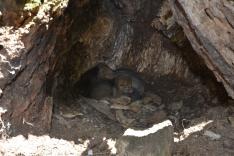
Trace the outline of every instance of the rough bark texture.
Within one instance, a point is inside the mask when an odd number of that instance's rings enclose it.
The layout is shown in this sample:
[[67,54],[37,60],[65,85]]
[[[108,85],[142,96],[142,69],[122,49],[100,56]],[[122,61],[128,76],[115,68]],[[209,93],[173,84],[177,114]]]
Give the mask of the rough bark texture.
[[[164,75],[171,75],[185,80],[192,81],[197,79],[190,70],[190,64],[201,62],[194,59],[191,61],[186,61],[184,55],[192,51],[185,48],[182,52],[175,43],[170,40],[170,37],[174,35],[178,27],[169,27],[167,22],[172,16],[166,5],[167,1],[159,0],[112,0],[114,1],[106,0],[101,1],[97,0],[70,0],[66,10],[52,11],[52,8],[44,14],[42,6],[30,13],[26,12],[16,8],[22,8],[21,4],[13,3],[7,3],[12,1],[2,1],[3,7],[1,8],[0,23],[2,27],[0,34],[0,39],[1,43],[0,50],[0,106],[7,109],[4,120],[9,120],[15,133],[30,132],[44,133],[50,129],[50,125],[53,103],[53,97],[56,86],[62,86],[56,91],[60,92],[59,96],[68,96],[66,89],[70,90],[79,79],[83,73],[100,62],[105,62],[114,68],[125,66],[139,72],[146,78],[155,78]],[[184,40],[184,37],[177,37],[176,41]],[[6,10],[6,6],[12,8]],[[22,14],[24,18],[19,18]]]
[[170,4],[177,21],[182,26],[185,33],[187,37],[190,41],[194,49],[204,60],[209,69],[213,72],[216,77],[218,81],[222,82],[230,97],[234,98],[234,34],[234,2],[230,0],[211,0],[213,1],[205,0],[202,1],[198,0],[191,1],[181,0],[170,0]]
[[[145,76],[153,78],[164,75],[173,74],[178,77],[184,79],[193,76],[190,71],[187,63],[184,59],[180,49],[167,38],[162,35],[158,30],[154,28],[155,20],[161,17],[161,6],[165,3],[167,3],[160,0],[156,1],[147,1],[143,0],[137,1],[130,1],[126,0],[118,1],[101,1],[92,1],[88,2],[81,8],[77,4],[78,2],[71,1],[67,11],[68,21],[72,21],[68,25],[66,37],[68,38],[59,49],[67,49],[66,58],[59,64],[66,64],[63,68],[63,74],[65,78],[61,82],[68,82],[72,85],[79,80],[79,76],[99,62],[105,62],[113,68],[125,66],[141,73]],[[74,12],[74,10],[79,10],[78,12]]]
[[[48,21],[44,23],[35,14],[30,18],[30,22],[33,22],[33,26],[27,21],[22,22],[21,19],[15,18],[2,18],[1,21],[2,26],[0,39],[2,47],[0,51],[0,64],[1,68],[0,75],[0,88],[1,92],[0,99],[0,106],[6,108],[7,112],[4,117],[4,121],[9,121],[12,125],[11,129],[14,134],[19,132],[23,134],[28,132],[41,133],[47,132],[50,128],[52,111],[53,100],[48,93],[47,89],[49,85],[49,73],[53,70],[56,59],[54,59],[53,50],[54,49],[58,33],[62,32],[61,27],[62,22],[58,23],[58,19],[52,22]],[[15,3],[12,3],[13,7],[2,11],[2,16],[6,17],[13,12],[17,14],[23,10],[14,10]],[[16,28],[20,25],[16,25],[18,19],[21,21],[20,29]],[[46,27],[47,23],[50,27]],[[44,15],[43,19],[46,19]]]

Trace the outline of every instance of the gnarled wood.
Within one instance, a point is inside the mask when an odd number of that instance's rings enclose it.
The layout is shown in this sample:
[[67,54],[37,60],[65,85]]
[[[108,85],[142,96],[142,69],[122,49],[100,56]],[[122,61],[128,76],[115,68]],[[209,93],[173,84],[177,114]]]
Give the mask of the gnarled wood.
[[222,82],[230,97],[234,98],[234,1],[228,0],[195,0],[191,1],[183,0],[170,0],[170,5],[172,9],[178,23],[182,26],[187,37],[190,41],[192,45],[195,50],[204,60],[209,69],[213,72],[216,77],[218,81]]

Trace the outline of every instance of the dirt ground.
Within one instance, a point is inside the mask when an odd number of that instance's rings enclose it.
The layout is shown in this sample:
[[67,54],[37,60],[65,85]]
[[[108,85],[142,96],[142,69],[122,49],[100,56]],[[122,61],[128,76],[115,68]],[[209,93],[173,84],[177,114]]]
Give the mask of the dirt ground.
[[[215,96],[211,96],[209,91],[204,85],[193,83],[187,83],[167,77],[163,77],[154,82],[149,82],[146,96],[153,95],[158,98],[156,102],[152,101],[147,103],[144,102],[147,98],[139,102],[140,107],[137,111],[127,110],[122,110],[124,117],[122,120],[113,120],[108,113],[101,111],[92,105],[93,99],[86,99],[85,103],[83,97],[77,98],[69,97],[68,99],[61,96],[55,100],[54,113],[53,112],[52,127],[49,136],[29,136],[27,140],[22,136],[0,140],[0,153],[3,155],[90,155],[101,155],[105,156],[112,155],[116,155],[116,150],[114,146],[116,139],[121,136],[127,127],[134,127],[139,129],[149,127],[166,119],[170,119],[173,123],[174,129],[174,143],[173,156],[204,156],[208,155],[217,156],[229,156],[234,155],[234,105],[221,102]],[[130,125],[126,125],[124,121],[130,119],[135,119]],[[117,109],[111,112],[117,116]]]

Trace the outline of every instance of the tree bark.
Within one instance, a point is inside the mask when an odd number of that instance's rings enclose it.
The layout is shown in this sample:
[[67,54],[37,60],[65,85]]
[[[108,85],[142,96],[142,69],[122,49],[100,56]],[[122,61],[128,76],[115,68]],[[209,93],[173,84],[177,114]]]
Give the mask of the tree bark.
[[[59,34],[62,33],[61,28],[62,23],[57,18],[53,21],[41,22],[37,16],[37,14],[33,15],[22,20],[17,16],[8,16],[12,14],[19,15],[22,9],[13,9],[17,7],[16,3],[12,3],[12,9],[7,10],[3,9],[2,16],[7,18],[2,18],[1,21],[2,26],[0,36],[0,43],[1,45],[0,52],[0,106],[8,110],[3,117],[5,122],[9,122],[11,125],[12,134],[19,134],[17,133],[25,134],[29,132],[40,134],[42,134],[49,131],[51,122],[53,100],[48,90],[49,86],[51,82],[49,78],[52,73],[56,61],[54,53],[54,48]],[[18,19],[20,21],[20,25],[16,24]],[[5,4],[10,8],[10,3]]]
[[[113,1],[105,0],[101,1],[95,0],[90,1],[86,0],[82,1],[70,0],[67,9],[54,12],[52,7],[47,13],[42,11],[43,7],[39,7],[36,11],[29,14],[17,10],[19,9],[3,9],[0,16],[0,24],[4,26],[0,28],[0,107],[6,108],[7,112],[4,117],[4,121],[9,121],[12,125],[13,134],[21,133],[22,134],[30,132],[42,134],[49,131],[51,122],[53,103],[53,92],[55,84],[59,85],[57,91],[60,92],[59,96],[68,98],[69,91],[79,79],[82,74],[94,66],[99,62],[104,62],[114,68],[127,67],[139,72],[147,79],[154,79],[161,76],[171,75],[191,82],[198,79],[191,71],[189,65],[199,62],[193,58],[190,64],[184,58],[183,53],[167,36],[172,36],[174,31],[168,32],[167,27],[161,27],[158,19],[162,17],[166,20],[172,15],[170,11],[163,12],[162,5],[169,1],[157,0],[119,0]],[[197,45],[204,50],[199,54],[204,54],[207,65],[212,69],[216,69],[217,71],[212,70],[220,80],[226,80],[224,84],[232,89],[228,84],[231,83],[231,74],[224,75],[232,72],[231,67],[227,68],[223,67],[225,64],[223,55],[216,56],[219,49],[210,54],[210,49],[214,48],[211,43],[205,47],[202,43],[208,38],[201,38],[202,42],[197,42],[191,36],[195,33],[188,28],[184,30],[196,50]],[[231,41],[227,38],[217,38],[222,39],[222,44],[228,44],[232,50]],[[2,1],[9,7],[17,8],[17,3],[6,3],[7,1]],[[178,21],[185,15],[178,12]],[[157,26],[163,29],[164,36],[160,31]],[[26,15],[24,19],[18,18],[22,15]],[[230,36],[233,32],[231,30],[229,34],[221,34]],[[184,53],[194,52],[186,49]],[[176,1],[171,1],[172,7]],[[212,60],[215,56],[221,58]],[[230,13],[226,19],[231,18]],[[175,7],[174,12],[179,11]],[[225,23],[231,25],[230,21]]]
[[234,2],[230,0],[195,0],[191,1],[183,0],[170,0],[170,5],[178,23],[182,26],[185,33],[195,51],[203,58],[207,66],[214,74],[218,81],[222,82],[226,90],[230,97],[234,98],[234,34]]

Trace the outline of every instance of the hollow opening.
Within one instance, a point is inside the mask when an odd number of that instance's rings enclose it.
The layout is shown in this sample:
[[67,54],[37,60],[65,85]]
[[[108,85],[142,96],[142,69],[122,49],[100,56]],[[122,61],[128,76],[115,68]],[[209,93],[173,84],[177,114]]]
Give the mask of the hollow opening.
[[[60,72],[56,78],[56,88],[54,92],[54,113],[51,134],[60,137],[64,137],[70,139],[81,137],[87,138],[98,134],[104,137],[116,137],[128,127],[143,128],[149,127],[166,119],[170,119],[173,122],[176,132],[180,132],[185,128],[191,126],[193,119],[201,117],[205,113],[214,106],[226,104],[228,97],[222,85],[218,83],[211,72],[205,65],[203,61],[192,48],[179,26],[175,23],[171,30],[157,29],[151,26],[154,19],[164,15],[162,7],[166,7],[163,2],[155,3],[153,1],[136,3],[128,2],[125,7],[120,7],[118,3],[114,1],[91,1],[84,4],[70,4],[66,13],[73,22],[70,26],[67,32],[67,43],[65,49],[69,49],[61,55],[61,60],[57,65]],[[132,75],[127,71],[127,80],[130,76],[130,82],[133,86],[133,80],[140,78],[144,83],[144,93],[141,95],[139,88],[129,87],[132,89],[131,94],[120,94],[124,96],[115,96],[116,92],[116,77],[100,78],[100,64],[107,66],[110,70],[116,74],[118,70],[124,68],[137,75]],[[80,127],[89,128],[92,134],[80,129]],[[74,129],[79,129],[80,133],[74,132]],[[78,7],[78,11],[74,13],[76,9],[72,7]],[[169,13],[166,19],[172,16]]]

